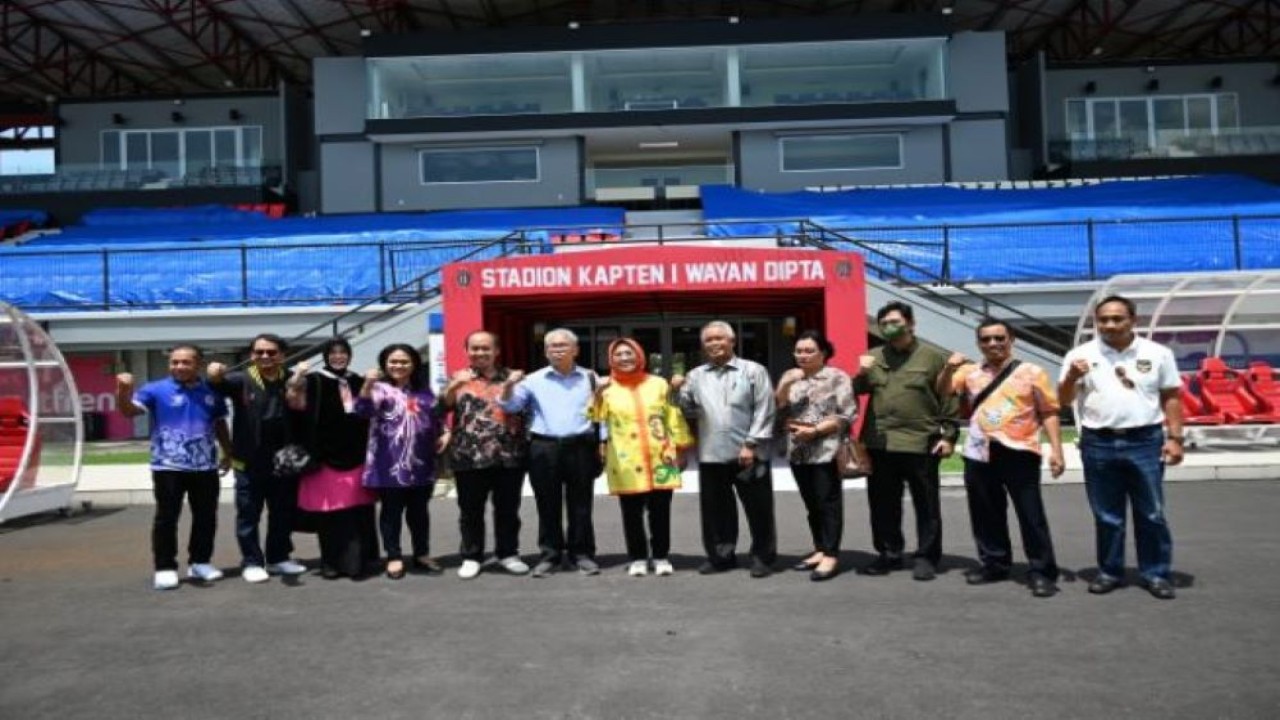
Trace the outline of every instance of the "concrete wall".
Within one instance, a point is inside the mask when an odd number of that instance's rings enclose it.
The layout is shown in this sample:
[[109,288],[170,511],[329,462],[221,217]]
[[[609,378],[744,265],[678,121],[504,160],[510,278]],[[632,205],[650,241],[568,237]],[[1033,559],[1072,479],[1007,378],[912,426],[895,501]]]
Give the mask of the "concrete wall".
[[[1050,139],[1062,138],[1065,133],[1065,101],[1070,98],[1139,97],[1231,92],[1237,94],[1241,126],[1280,125],[1280,90],[1271,82],[1278,72],[1275,62],[1186,65],[1163,65],[1099,68],[1049,69],[1046,73],[1046,130]],[[1150,79],[1158,79],[1160,87],[1156,92],[1148,92],[1145,88]],[[1223,85],[1218,89],[1211,88],[1210,83],[1213,77],[1222,77]],[[1091,81],[1096,84],[1096,91],[1090,95],[1085,94],[1085,85]]]
[[1006,123],[1002,118],[969,121],[959,120],[951,124],[949,148],[951,159],[951,182],[1008,180],[1010,169],[1006,135]]
[[953,36],[948,46],[950,64],[948,78],[950,95],[955,99],[959,113],[1007,113],[1009,109],[1008,83],[1005,70],[1007,59],[1004,32],[962,32]]
[[317,136],[363,133],[367,106],[367,76],[365,58],[318,58],[313,61],[313,78],[315,117],[315,132]]
[[322,213],[376,212],[374,144],[367,141],[322,143],[320,149],[320,170],[322,179],[320,209]]
[[[945,163],[942,128],[937,126],[886,128],[885,132],[903,132],[903,168],[886,170],[781,172],[779,137],[786,134],[775,131],[746,131],[739,133],[739,171],[742,188],[767,191],[793,191],[816,185],[843,185],[909,183],[932,183],[945,181]],[[876,128],[860,127],[855,129],[834,127],[829,129],[833,134],[852,131],[870,133],[877,132]]]
[[[381,144],[382,211],[418,211],[444,209],[575,206],[583,202],[580,179],[583,173],[581,142],[576,138],[530,139],[539,147],[540,179],[536,182],[508,182],[423,185],[420,178],[419,150],[431,146],[424,144]],[[453,142],[449,147],[465,147]]]
[[[58,165],[75,165],[97,168],[101,157],[101,132],[108,130],[170,130],[187,128],[249,126],[262,126],[263,164],[280,164],[283,154],[281,101],[278,96],[255,95],[243,96],[228,95],[209,98],[183,98],[178,106],[173,99],[141,100],[112,100],[89,103],[64,103],[59,108],[59,115],[65,123],[58,131]],[[184,116],[182,123],[175,123],[170,116],[176,110]],[[113,124],[113,115],[118,113],[125,118],[125,125]],[[241,119],[232,121],[228,115],[232,109],[240,111]]]

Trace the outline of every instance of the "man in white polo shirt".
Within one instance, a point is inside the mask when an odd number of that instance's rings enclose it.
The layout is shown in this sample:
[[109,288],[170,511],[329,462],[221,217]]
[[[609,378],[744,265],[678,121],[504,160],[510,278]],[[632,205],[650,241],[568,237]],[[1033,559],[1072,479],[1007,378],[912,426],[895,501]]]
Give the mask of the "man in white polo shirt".
[[1097,338],[1071,350],[1064,359],[1058,390],[1062,404],[1074,403],[1081,434],[1080,443],[1087,493],[1095,518],[1099,574],[1089,587],[1091,594],[1107,594],[1122,584],[1127,502],[1133,502],[1135,544],[1140,575],[1148,591],[1157,599],[1173,599],[1176,594],[1170,581],[1172,540],[1164,515],[1162,483],[1165,465],[1177,465],[1183,458],[1182,412],[1179,393],[1180,381],[1174,357],[1167,347],[1135,335],[1136,306],[1130,299],[1110,295],[1099,302],[1094,309]]

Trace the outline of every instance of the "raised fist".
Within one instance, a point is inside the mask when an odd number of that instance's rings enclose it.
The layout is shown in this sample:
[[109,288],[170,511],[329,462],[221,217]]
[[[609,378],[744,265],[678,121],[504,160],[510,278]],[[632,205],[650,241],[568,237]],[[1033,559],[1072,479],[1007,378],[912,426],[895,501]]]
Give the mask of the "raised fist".
[[517,384],[523,380],[525,376],[524,372],[519,370],[512,370],[507,379],[505,384],[509,385],[513,385]]
[[207,375],[210,380],[217,381],[221,380],[227,370],[226,365],[220,362],[210,362],[207,367]]
[[946,362],[946,366],[952,369],[956,369],[969,362],[968,358],[962,352],[953,352]]
[[598,377],[595,390],[596,394],[600,394],[611,384],[612,380],[610,376]]
[[451,384],[460,385],[469,382],[475,378],[475,372],[469,368],[465,368],[455,372],[451,377]]
[[368,381],[377,381],[382,379],[382,369],[374,367],[366,371],[365,376]]
[[803,371],[798,368],[792,368],[785,372],[780,379],[780,384],[790,384],[802,379],[804,374]]
[[1075,359],[1072,363],[1068,372],[1069,377],[1074,380],[1078,380],[1089,372],[1091,366],[1088,360],[1084,359]]
[[116,377],[117,385],[122,388],[130,388],[134,386],[134,376],[130,373],[124,372],[126,373],[119,373]]
[[304,375],[308,372],[310,367],[308,361],[300,361],[295,364],[293,370],[296,376],[300,376]]
[[675,374],[670,378],[669,383],[670,389],[678,391],[685,383],[685,376],[681,374]]
[[868,354],[862,354],[859,359],[859,363],[860,373],[871,369],[876,365],[877,361],[874,355]]

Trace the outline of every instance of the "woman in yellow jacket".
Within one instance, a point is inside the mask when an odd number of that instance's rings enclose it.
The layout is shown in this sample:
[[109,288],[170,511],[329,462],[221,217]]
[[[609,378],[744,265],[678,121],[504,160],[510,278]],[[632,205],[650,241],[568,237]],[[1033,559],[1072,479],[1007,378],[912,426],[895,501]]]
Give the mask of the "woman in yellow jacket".
[[[648,574],[650,556],[656,576],[670,575],[674,570],[668,558],[670,543],[670,508],[673,491],[681,487],[682,453],[694,443],[689,428],[680,410],[670,399],[670,389],[665,379],[646,373],[645,351],[634,339],[620,338],[609,345],[610,376],[597,384],[593,416],[601,425],[600,455],[605,465],[610,493],[619,497],[627,549],[631,561],[627,574],[637,577]],[[648,536],[645,531],[645,512],[648,516]]]

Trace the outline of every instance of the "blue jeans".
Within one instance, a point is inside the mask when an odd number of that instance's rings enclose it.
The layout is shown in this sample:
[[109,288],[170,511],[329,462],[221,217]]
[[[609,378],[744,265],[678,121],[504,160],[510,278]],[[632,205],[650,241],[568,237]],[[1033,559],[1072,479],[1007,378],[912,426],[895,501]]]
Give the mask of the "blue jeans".
[[1165,518],[1162,485],[1164,470],[1161,455],[1164,438],[1162,427],[1156,425],[1122,434],[1106,434],[1084,428],[1081,435],[1081,449],[1087,494],[1095,518],[1098,568],[1102,574],[1118,579],[1123,577],[1127,501],[1133,505],[1134,531],[1139,571],[1144,580],[1168,579],[1171,568],[1172,543],[1170,531]]
[[[298,478],[279,478],[268,475],[263,477],[235,471],[236,534],[242,557],[242,566],[261,566],[287,561],[293,549],[291,534],[297,506]],[[265,558],[260,542],[259,527],[264,506],[268,512]]]

